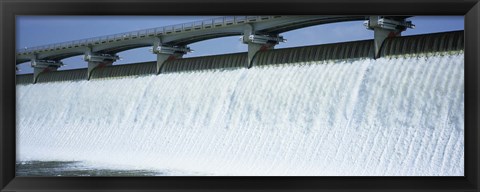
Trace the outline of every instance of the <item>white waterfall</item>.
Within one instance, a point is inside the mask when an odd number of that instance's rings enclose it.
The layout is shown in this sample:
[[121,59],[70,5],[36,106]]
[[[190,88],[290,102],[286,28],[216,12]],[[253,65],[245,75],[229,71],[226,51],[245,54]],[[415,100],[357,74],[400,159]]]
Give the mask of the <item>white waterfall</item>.
[[124,168],[180,171],[173,175],[203,174],[208,175],[271,175],[358,176],[397,175],[416,176],[423,175],[464,176],[464,57],[462,52],[442,55],[395,58],[366,59],[353,61],[331,61],[319,64],[310,63],[257,67],[249,69],[198,71],[112,79],[69,82],[56,82],[22,85],[17,85],[17,161],[40,160],[71,161],[84,161],[99,166],[119,166]]

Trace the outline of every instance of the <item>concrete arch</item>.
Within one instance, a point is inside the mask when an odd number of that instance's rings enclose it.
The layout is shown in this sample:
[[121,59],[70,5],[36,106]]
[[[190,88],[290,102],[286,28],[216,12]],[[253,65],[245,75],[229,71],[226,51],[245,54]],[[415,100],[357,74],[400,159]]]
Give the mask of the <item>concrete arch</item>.
[[84,54],[89,46],[92,52],[96,52],[112,54],[126,50],[142,47],[152,46],[156,38],[162,38],[162,44],[166,44],[180,46],[185,46],[189,44],[205,40],[223,37],[241,35],[245,33],[245,30],[251,26],[252,33],[265,34],[273,34],[277,35],[284,32],[305,27],[335,22],[359,20],[364,20],[366,16],[247,16],[246,15],[244,20],[237,20],[229,21],[227,16],[219,19],[223,22],[215,23],[219,18],[212,19],[210,23],[203,21],[201,27],[197,27],[194,23],[189,26],[188,24],[183,24],[182,28],[175,28],[175,26],[169,26],[163,27],[163,32],[156,29],[151,29],[107,36],[87,39],[26,49],[22,50],[17,50],[16,64],[30,61],[35,54],[37,59],[52,60],[59,60],[70,57]]
[[156,72],[160,73],[165,62],[179,58],[190,51],[188,44],[206,40],[229,36],[242,35],[242,42],[248,45],[248,57],[246,67],[251,68],[254,57],[259,52],[272,49],[277,43],[286,41],[278,34],[292,30],[317,25],[340,22],[369,19],[366,27],[375,31],[375,58],[377,58],[382,43],[387,37],[399,35],[405,28],[415,26],[410,23],[404,21],[407,16],[389,17],[372,16],[368,17],[362,16],[238,16],[229,16],[203,21],[164,27],[131,32],[75,41],[22,50],[17,50],[16,64],[31,61],[34,68],[34,83],[39,74],[48,71],[55,71],[64,64],[60,61],[66,58],[84,54],[84,60],[88,62],[88,80],[93,70],[98,67],[110,65],[119,59],[117,53],[124,51],[142,47],[153,46],[152,50],[157,56],[157,63]]

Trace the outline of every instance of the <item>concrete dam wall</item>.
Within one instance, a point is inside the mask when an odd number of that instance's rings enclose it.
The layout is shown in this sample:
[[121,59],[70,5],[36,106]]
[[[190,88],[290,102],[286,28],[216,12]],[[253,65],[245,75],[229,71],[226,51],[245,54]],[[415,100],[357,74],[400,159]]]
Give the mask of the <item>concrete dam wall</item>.
[[[253,61],[254,66],[272,65],[294,63],[301,63],[316,62],[334,60],[352,60],[364,58],[373,58],[374,53],[373,40],[358,41],[290,48],[276,49],[257,53]],[[397,56],[409,54],[425,54],[439,52],[457,51],[464,49],[464,31],[447,32],[390,38],[385,40],[380,53],[381,57]],[[166,62],[162,68],[161,73],[167,73],[198,70],[225,69],[232,69],[245,67],[247,62],[247,52],[230,54],[179,59]],[[156,62],[145,62],[127,65],[115,65],[96,69],[93,71],[91,79],[120,78],[120,77],[150,75],[156,73]],[[75,81],[87,79],[87,69],[76,69],[45,73],[39,76],[37,83],[60,81]],[[32,83],[33,76],[29,74],[17,75],[17,84],[27,84]]]

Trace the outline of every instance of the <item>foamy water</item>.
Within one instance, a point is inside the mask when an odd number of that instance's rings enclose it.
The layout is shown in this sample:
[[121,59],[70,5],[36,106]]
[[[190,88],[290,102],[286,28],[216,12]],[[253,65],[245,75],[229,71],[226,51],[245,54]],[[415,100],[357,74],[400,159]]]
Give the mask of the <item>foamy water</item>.
[[304,175],[327,176],[347,175],[352,176],[401,175],[416,176],[421,175],[464,176],[464,57],[461,53],[441,56],[369,59],[318,64],[293,64],[232,70],[202,71],[164,74],[131,78],[69,82],[56,82],[17,86],[17,161],[39,160],[44,161],[83,161],[94,167],[119,167],[126,169],[172,170],[173,175]]

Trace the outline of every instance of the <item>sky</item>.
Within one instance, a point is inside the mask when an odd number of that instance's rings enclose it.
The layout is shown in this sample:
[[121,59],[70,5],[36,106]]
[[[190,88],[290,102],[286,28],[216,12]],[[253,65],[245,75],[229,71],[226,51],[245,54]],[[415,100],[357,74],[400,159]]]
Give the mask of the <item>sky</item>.
[[[39,46],[113,34],[191,22],[201,20],[218,17],[221,16],[17,16],[16,25],[16,47],[19,48]],[[365,29],[362,21],[352,21],[350,22],[344,22],[313,26],[294,30],[280,34],[288,41],[285,43],[281,43],[274,48],[282,48],[293,47],[351,41],[369,39],[373,39],[373,31]],[[408,19],[416,25],[415,29],[408,29],[402,33],[402,36],[459,30],[464,30],[464,16],[415,16]],[[247,52],[247,45],[240,41],[238,36],[226,37],[203,41],[191,44],[188,46],[195,51],[184,55],[184,58],[240,52]],[[113,64],[116,65],[150,61],[156,60],[156,56],[148,50],[152,47],[146,47],[130,50],[118,53],[121,59]],[[87,63],[83,60],[83,56],[77,56],[61,60],[66,65],[58,69],[63,70],[87,67]],[[32,73],[33,71],[29,62],[18,65],[19,69],[18,74]]]

